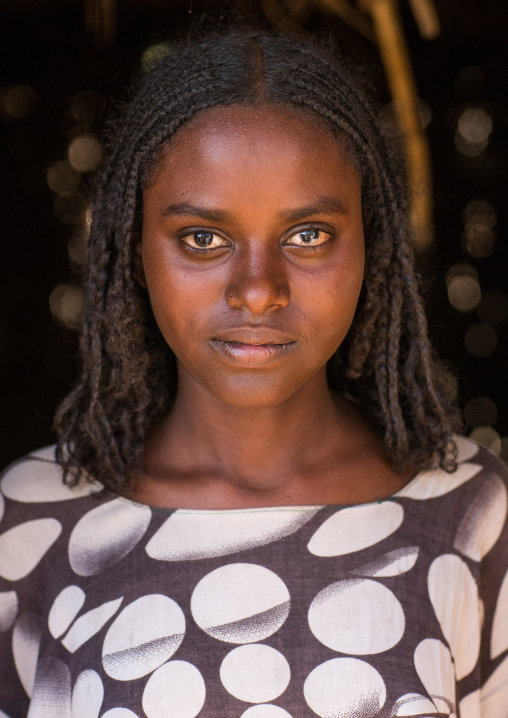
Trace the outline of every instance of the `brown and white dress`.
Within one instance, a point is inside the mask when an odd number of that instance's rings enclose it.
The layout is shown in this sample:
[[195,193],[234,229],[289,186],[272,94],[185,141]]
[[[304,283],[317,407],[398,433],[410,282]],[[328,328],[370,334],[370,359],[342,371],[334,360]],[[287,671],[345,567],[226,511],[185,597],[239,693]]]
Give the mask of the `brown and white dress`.
[[499,459],[465,439],[459,439],[460,465],[455,473],[423,472],[388,500],[353,506],[308,506],[234,510],[159,510],[112,495],[99,484],[87,481],[74,490],[63,485],[52,447],[34,453],[10,466],[0,484],[0,718],[251,718],[386,718],[405,717],[508,718],[508,586],[507,469]]

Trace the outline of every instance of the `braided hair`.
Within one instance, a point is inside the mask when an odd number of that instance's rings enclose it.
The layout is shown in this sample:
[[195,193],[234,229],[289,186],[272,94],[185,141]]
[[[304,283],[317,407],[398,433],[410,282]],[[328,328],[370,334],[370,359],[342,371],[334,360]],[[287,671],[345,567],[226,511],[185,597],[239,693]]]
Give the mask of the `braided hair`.
[[99,178],[93,210],[84,290],[85,314],[80,344],[81,372],[75,387],[59,407],[54,424],[60,437],[56,452],[67,482],[74,483],[84,471],[117,490],[129,483],[142,466],[142,452],[147,432],[169,409],[176,387],[176,361],[155,325],[146,292],[136,283],[132,268],[133,249],[140,235],[143,209],[141,195],[168,139],[201,109],[236,104],[285,104],[323,118],[339,142],[345,143],[361,175],[363,216],[366,241],[366,274],[354,320],[346,340],[327,366],[330,386],[353,399],[382,438],[396,468],[410,465],[420,469],[438,465],[450,471],[455,467],[456,450],[452,438],[454,415],[447,403],[442,370],[433,358],[427,335],[426,317],[413,267],[405,187],[400,170],[378,128],[376,116],[353,69],[317,44],[292,36],[263,31],[231,30],[188,42],[165,56],[140,79],[120,119],[110,129],[109,154]]

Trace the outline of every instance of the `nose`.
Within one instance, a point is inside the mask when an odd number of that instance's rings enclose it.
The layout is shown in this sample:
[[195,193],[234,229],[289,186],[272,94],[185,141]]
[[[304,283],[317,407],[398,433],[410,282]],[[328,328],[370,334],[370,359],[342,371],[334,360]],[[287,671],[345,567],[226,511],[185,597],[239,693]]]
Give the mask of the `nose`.
[[245,252],[244,256],[239,256],[237,261],[233,265],[230,279],[225,294],[227,304],[233,309],[244,309],[252,315],[262,315],[286,307],[290,300],[289,286],[282,262],[275,252],[259,251]]

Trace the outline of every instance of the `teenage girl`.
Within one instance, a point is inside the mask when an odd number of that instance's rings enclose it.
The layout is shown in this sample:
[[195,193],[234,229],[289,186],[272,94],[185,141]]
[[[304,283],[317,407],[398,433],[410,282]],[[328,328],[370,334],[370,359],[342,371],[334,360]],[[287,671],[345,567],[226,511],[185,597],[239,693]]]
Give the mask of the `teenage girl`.
[[404,184],[353,69],[310,42],[269,33],[232,31],[178,47],[141,79],[121,117],[109,131],[110,147],[93,206],[79,380],[57,413],[58,445],[31,454],[4,472],[1,487],[5,512],[0,529],[0,716],[42,718],[384,718],[396,716],[508,717],[508,550],[506,468],[496,457],[454,433],[454,417],[445,397],[441,370],[432,355],[412,261]]

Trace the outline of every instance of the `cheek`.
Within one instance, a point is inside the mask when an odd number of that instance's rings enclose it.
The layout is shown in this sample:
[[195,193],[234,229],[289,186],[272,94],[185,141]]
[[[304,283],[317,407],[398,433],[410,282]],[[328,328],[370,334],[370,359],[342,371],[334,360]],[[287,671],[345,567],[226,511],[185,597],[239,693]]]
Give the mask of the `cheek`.
[[305,297],[312,297],[313,310],[308,314],[310,330],[314,333],[318,332],[321,338],[327,337],[330,342],[336,344],[335,348],[343,340],[349,329],[354,317],[363,282],[364,268],[363,255],[359,255],[352,262],[342,261],[335,267],[330,267],[328,271],[321,273],[312,287],[308,286],[301,299],[305,302]]
[[185,352],[185,345],[192,345],[194,340],[208,325],[212,314],[216,309],[221,287],[209,281],[204,283],[202,273],[190,271],[188,266],[183,271],[178,265],[178,261],[168,262],[160,258],[158,263],[148,264],[145,268],[148,293],[153,313],[160,330],[169,346],[177,353]]
[[179,344],[181,337],[186,336],[187,340],[191,339],[194,334],[196,322],[196,303],[191,301],[188,295],[172,284],[167,282],[163,285],[148,281],[148,292],[153,313],[160,330],[171,348],[176,349],[173,345]]

